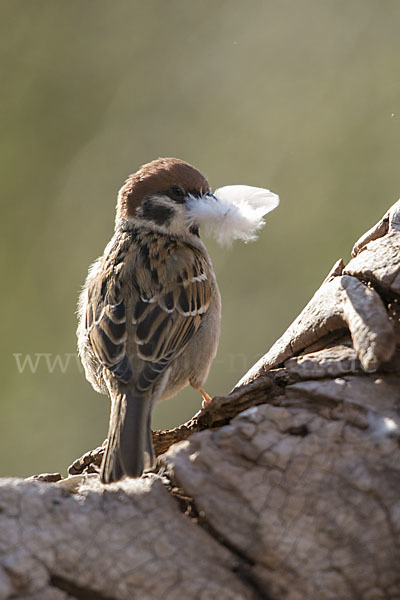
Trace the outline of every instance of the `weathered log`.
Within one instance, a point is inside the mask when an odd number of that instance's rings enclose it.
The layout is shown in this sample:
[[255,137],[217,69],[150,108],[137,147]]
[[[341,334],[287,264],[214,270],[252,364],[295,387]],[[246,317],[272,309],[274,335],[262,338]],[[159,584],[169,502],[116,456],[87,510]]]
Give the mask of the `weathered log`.
[[0,598],[64,599],[69,598],[205,599],[336,600],[399,600],[400,596],[400,415],[400,200],[389,210],[382,220],[356,243],[348,266],[338,261],[307,306],[274,346],[240,381],[228,397],[217,397],[186,424],[172,430],[153,432],[158,458],[157,472],[104,487],[99,483],[97,472],[103,449],[94,450],[72,464],[68,479],[55,474],[28,480],[8,479],[0,480]]

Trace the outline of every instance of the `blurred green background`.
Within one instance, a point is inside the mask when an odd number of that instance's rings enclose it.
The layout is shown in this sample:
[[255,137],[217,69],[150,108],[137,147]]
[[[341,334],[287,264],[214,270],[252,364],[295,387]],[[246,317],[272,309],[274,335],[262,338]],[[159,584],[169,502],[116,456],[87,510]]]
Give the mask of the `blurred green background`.
[[[223,300],[223,326],[219,351],[206,387],[210,394],[224,394],[271,345],[304,306],[338,257],[348,258],[352,244],[398,198],[400,189],[400,2],[396,0],[271,0],[246,2],[234,0],[169,1],[39,0],[0,0],[1,95],[0,180],[3,215],[1,220],[2,300],[0,475],[26,475],[47,471],[64,471],[74,458],[102,442],[106,435],[109,399],[94,392],[80,371],[75,357],[76,301],[89,264],[100,254],[112,234],[116,193],[126,176],[151,159],[164,155],[182,157],[206,173],[213,188],[234,182],[269,187],[281,196],[281,206],[270,217],[256,244],[236,243],[231,250],[222,250],[206,239],[217,273]],[[190,418],[200,405],[200,395],[188,389],[156,409],[154,427],[170,427]]]

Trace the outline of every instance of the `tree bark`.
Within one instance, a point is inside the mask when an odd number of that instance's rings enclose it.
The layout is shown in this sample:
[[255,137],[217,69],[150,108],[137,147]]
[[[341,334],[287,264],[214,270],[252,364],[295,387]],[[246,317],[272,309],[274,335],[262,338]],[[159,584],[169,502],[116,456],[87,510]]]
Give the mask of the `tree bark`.
[[66,479],[57,474],[0,481],[0,598],[58,599],[77,598],[161,600],[187,599],[352,600],[400,600],[400,415],[400,200],[390,209],[383,219],[356,243],[348,266],[338,261],[311,300],[291,326],[226,397],[217,397],[186,424],[172,430],[153,432],[158,458],[157,472],[103,487],[99,482],[97,473],[103,450],[99,448],[74,462]]

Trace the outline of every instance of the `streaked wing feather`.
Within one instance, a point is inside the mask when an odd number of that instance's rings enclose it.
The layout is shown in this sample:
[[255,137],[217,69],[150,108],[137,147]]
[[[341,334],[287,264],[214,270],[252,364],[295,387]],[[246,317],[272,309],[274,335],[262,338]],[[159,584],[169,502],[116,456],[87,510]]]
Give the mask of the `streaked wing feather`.
[[[175,279],[168,286],[164,286],[162,295],[153,296],[153,303],[148,302],[145,311],[135,306],[134,315],[137,326],[135,340],[138,346],[138,354],[146,363],[139,377],[140,390],[144,390],[151,386],[157,378],[184,349],[200,325],[201,321],[209,306],[211,294],[210,271],[208,264],[203,256],[188,250],[189,256],[181,269],[178,269]],[[143,301],[139,299],[138,304]]]
[[[136,301],[129,316],[135,328],[135,338],[137,355],[144,363],[140,371],[135,373],[137,377],[136,384],[139,391],[145,391],[151,387],[170,364],[184,349],[201,324],[202,319],[209,307],[211,295],[211,277],[210,266],[201,252],[188,246],[173,247],[174,252],[168,255],[163,263],[159,264],[159,275],[155,281],[151,252],[138,252],[133,274],[128,275],[134,278],[134,287],[137,293]],[[134,374],[127,352],[127,312],[125,304],[117,294],[122,285],[109,277],[101,281],[96,281],[89,294],[85,318],[85,324],[93,351],[100,363],[111,371],[120,381],[127,383],[133,378]]]
[[[100,363],[114,373],[119,380],[125,383],[131,380],[133,373],[130,363],[126,354],[126,342],[127,338],[125,306],[123,301],[107,304],[105,295],[100,292],[100,294],[94,294],[88,303],[85,322],[93,351]],[[98,315],[95,321],[92,319],[94,314]]]

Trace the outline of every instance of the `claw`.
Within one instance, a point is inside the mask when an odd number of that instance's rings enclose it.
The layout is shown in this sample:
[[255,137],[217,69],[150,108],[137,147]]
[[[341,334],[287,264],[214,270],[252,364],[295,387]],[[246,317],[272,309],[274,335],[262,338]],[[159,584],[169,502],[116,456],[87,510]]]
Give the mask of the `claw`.
[[201,388],[199,390],[203,398],[202,407],[203,408],[205,408],[212,400],[211,396]]

